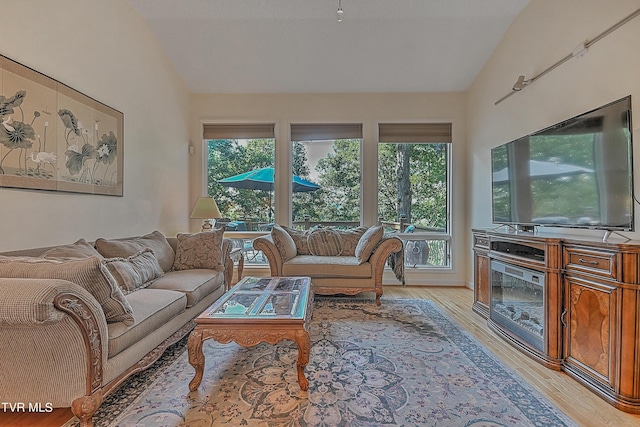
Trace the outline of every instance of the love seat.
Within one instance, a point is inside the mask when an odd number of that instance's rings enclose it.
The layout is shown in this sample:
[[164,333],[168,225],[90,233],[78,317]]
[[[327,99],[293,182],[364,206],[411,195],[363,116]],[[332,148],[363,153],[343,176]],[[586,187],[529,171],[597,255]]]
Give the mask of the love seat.
[[267,258],[272,276],[307,276],[311,278],[313,289],[316,294],[330,295],[335,294],[355,295],[364,292],[375,292],[377,305],[381,305],[382,287],[382,278],[385,265],[389,259],[397,279],[404,284],[403,242],[399,237],[384,235],[382,226],[367,227],[363,226],[347,230],[324,228],[302,231],[275,224],[270,234],[256,238],[253,243],[254,248],[263,252]]
[[70,407],[83,426],[91,426],[93,415],[101,404],[105,395],[114,390],[128,377],[148,367],[160,357],[166,348],[188,334],[194,326],[192,320],[222,295],[227,288],[233,264],[229,256],[231,241],[222,237],[222,230],[207,233],[179,234],[174,238],[167,238],[157,231],[147,235],[113,240],[97,239],[93,244],[81,239],[70,245],[29,249],[0,254],[0,393],[4,402],[38,405],[42,408]]

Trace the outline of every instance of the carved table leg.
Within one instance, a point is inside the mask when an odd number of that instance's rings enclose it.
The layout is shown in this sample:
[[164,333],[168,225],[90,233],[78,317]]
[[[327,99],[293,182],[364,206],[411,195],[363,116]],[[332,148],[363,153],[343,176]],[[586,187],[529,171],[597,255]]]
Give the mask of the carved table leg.
[[201,383],[203,377],[205,360],[203,352],[202,353],[203,335],[202,330],[199,330],[197,326],[188,337],[188,356],[189,362],[195,369],[194,377],[189,384],[189,389],[195,392]]
[[93,416],[101,404],[103,399],[100,390],[91,395],[82,397],[74,400],[71,407],[73,413],[80,421],[80,427],[93,427]]
[[310,355],[310,337],[307,331],[301,330],[296,332],[295,338],[295,342],[298,348],[297,368],[298,380],[301,390],[306,391],[309,387],[309,383],[304,373],[304,369],[308,363]]

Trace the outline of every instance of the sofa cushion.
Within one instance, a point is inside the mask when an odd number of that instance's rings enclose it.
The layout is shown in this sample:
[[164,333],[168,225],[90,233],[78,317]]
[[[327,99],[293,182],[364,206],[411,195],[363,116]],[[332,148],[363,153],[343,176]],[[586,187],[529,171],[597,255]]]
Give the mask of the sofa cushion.
[[336,230],[320,228],[313,231],[309,234],[307,241],[311,254],[319,256],[339,256],[342,252],[342,240],[340,235]]
[[308,246],[307,240],[308,236],[313,230],[308,230],[302,231],[293,229],[285,226],[281,226],[292,238],[294,240],[296,247],[297,255],[310,255],[311,253]]
[[173,270],[208,269],[219,271],[224,271],[224,265],[222,259],[222,245],[224,228],[193,234],[181,233],[177,235],[177,246]]
[[295,242],[289,233],[285,230],[278,224],[274,224],[274,225],[271,231],[271,236],[274,244],[285,261],[289,260],[297,255],[297,250]]
[[96,256],[102,258],[102,255],[96,250],[94,246],[89,243],[84,239],[80,239],[73,244],[63,245],[50,249],[40,256],[50,259],[67,259],[88,258],[92,256]]
[[105,259],[105,264],[113,276],[124,293],[127,294],[139,289],[146,287],[152,283],[152,281],[162,276],[164,273],[152,249],[147,248],[127,258],[113,258]]
[[355,228],[345,230],[337,229],[335,230],[341,235],[342,245],[342,250],[341,255],[346,256],[355,256],[355,250],[360,239],[364,233],[368,230],[368,226],[360,226]]
[[10,257],[0,256],[0,277],[11,278],[46,278],[68,280],[84,288],[95,297],[104,312],[107,322],[122,322],[128,325],[133,324],[134,320],[132,308],[101,258],[93,257],[83,259],[57,260],[41,258],[19,257]]
[[175,291],[141,289],[127,295],[126,299],[133,309],[135,316],[135,323],[128,326],[122,323],[108,324],[108,357],[111,358],[136,343],[185,310],[186,306],[186,297],[183,293]]
[[172,271],[167,273],[162,277],[154,281],[147,289],[154,289],[175,290],[186,294],[187,300],[187,308],[196,304],[203,298],[211,293],[216,289],[224,285],[224,274],[213,270],[205,269],[190,269],[192,270]]
[[161,266],[164,271],[169,271],[172,267],[174,262],[175,252],[168,242],[165,236],[159,231],[156,231],[144,236],[120,239],[115,239],[109,240],[102,238],[96,240],[95,244],[97,251],[106,258],[126,258],[133,255],[146,248],[152,249]]
[[378,244],[382,238],[384,231],[382,226],[375,226],[369,228],[362,236],[356,247],[355,257],[359,263],[367,262],[375,248]]
[[290,276],[329,277],[364,278],[370,278],[372,274],[371,264],[367,262],[363,263],[359,263],[354,256],[327,256],[299,255],[283,264],[283,276]]

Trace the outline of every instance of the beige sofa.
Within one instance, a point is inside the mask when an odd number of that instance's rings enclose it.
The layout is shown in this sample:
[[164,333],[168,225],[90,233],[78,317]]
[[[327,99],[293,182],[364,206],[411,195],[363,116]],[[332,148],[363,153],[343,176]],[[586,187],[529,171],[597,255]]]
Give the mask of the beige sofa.
[[254,248],[263,252],[268,260],[272,276],[306,276],[311,277],[314,293],[326,295],[338,294],[353,295],[365,292],[374,292],[376,296],[376,304],[380,305],[383,292],[382,278],[385,265],[389,259],[398,280],[404,283],[403,241],[397,237],[383,235],[382,227],[367,227],[363,226],[349,230],[337,230],[326,228],[303,231],[296,230],[275,224],[270,234],[256,238],[253,243]]
[[148,235],[116,240],[99,239],[92,243],[81,240],[70,245],[16,251],[0,254],[0,393],[4,402],[39,404],[43,407],[70,407],[83,426],[91,426],[93,415],[107,394],[116,389],[127,377],[148,367],[160,357],[166,348],[188,334],[194,326],[192,320],[224,293],[228,284],[232,263],[229,257],[232,241],[222,238],[222,233],[213,233],[209,236],[181,234],[173,238],[166,238],[157,231]]

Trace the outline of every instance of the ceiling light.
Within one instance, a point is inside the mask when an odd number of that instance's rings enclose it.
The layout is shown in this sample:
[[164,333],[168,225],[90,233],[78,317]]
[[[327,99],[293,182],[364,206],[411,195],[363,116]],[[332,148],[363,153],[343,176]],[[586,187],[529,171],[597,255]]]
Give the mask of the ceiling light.
[[339,0],[339,5],[336,14],[338,23],[343,22],[344,14],[343,10],[341,6],[341,0]]

